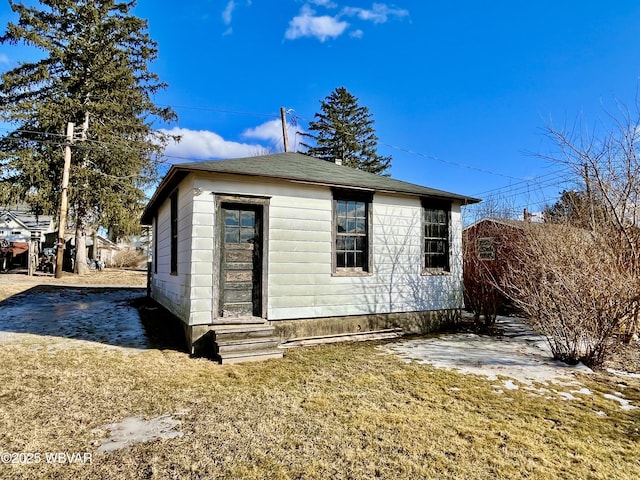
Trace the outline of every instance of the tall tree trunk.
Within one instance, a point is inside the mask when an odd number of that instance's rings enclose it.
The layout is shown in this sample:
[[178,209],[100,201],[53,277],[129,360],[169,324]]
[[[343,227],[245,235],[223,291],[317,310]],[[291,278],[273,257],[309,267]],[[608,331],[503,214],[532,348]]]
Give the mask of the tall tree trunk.
[[82,275],[89,273],[89,268],[87,263],[86,244],[86,232],[85,228],[87,223],[86,219],[82,213],[79,213],[76,220],[76,224],[75,243],[76,247],[75,266],[75,273]]

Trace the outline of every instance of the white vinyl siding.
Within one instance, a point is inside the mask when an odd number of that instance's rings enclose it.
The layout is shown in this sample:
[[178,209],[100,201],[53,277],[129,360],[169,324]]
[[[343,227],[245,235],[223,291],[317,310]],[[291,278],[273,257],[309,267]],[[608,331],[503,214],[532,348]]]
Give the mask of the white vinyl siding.
[[177,198],[178,208],[177,227],[178,231],[177,256],[177,274],[171,276],[171,201],[168,196],[157,212],[156,220],[157,224],[157,236],[153,239],[157,253],[156,263],[151,285],[152,297],[185,322],[188,322],[191,308],[189,290],[189,278],[187,274],[191,267],[191,243],[193,196],[192,179],[188,178],[179,185]]
[[163,297],[182,304],[188,311],[183,319],[191,325],[215,323],[218,309],[218,296],[214,289],[217,284],[218,266],[214,265],[215,251],[215,201],[217,194],[269,198],[268,228],[265,232],[268,258],[267,297],[267,320],[276,320],[461,308],[461,230],[459,205],[452,205],[451,219],[450,272],[445,275],[422,276],[422,202],[417,197],[376,193],[370,205],[372,212],[370,247],[372,251],[372,267],[367,276],[347,277],[332,275],[332,235],[333,195],[329,187],[304,184],[255,177],[199,173],[191,173],[179,186],[179,256],[178,273],[173,284],[168,279],[168,199],[158,213],[158,273],[154,275],[154,288],[162,290]]

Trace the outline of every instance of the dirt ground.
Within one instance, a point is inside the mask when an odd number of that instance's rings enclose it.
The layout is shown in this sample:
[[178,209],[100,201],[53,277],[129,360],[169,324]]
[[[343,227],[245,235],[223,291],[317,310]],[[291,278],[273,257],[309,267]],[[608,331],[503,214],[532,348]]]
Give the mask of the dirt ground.
[[116,269],[108,269],[101,271],[93,271],[86,275],[80,275],[64,272],[62,278],[57,279],[51,274],[44,274],[40,272],[33,276],[29,276],[24,273],[4,273],[0,274],[0,302],[16,294],[38,285],[56,285],[60,286],[64,285],[83,286],[121,286],[125,287],[146,286],[147,278],[147,270]]

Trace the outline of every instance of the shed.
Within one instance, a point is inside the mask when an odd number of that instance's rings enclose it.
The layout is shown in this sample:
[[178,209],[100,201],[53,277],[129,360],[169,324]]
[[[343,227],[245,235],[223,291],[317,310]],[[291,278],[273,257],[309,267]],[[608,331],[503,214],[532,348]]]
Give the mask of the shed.
[[473,311],[476,321],[480,321],[480,315],[484,316],[485,325],[489,326],[495,319],[496,315],[513,313],[513,306],[500,287],[505,272],[516,259],[514,251],[514,246],[523,236],[527,222],[521,220],[484,217],[463,229],[463,258],[465,301],[467,308]]
[[150,296],[181,320],[192,353],[201,345],[212,344],[216,355],[223,362],[282,355],[274,346],[300,338],[379,331],[394,328],[412,332],[425,332],[458,315],[462,306],[461,206],[479,201],[472,198],[352,169],[297,153],[284,153],[264,156],[173,165],[153,195],[142,216],[142,224],[152,226]]

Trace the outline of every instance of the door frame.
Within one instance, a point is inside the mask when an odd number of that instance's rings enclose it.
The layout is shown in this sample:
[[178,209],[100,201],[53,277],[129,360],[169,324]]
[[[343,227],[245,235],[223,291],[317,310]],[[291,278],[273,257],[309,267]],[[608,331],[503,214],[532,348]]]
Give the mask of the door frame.
[[234,317],[222,317],[223,300],[221,290],[223,285],[222,272],[224,237],[224,218],[222,214],[223,204],[232,204],[238,206],[247,206],[257,210],[257,214],[260,218],[259,246],[261,254],[260,277],[260,317],[266,320],[268,309],[268,248],[269,226],[269,211],[270,197],[223,194],[214,193],[215,202],[214,223],[213,282],[212,323],[221,324],[234,322]]

